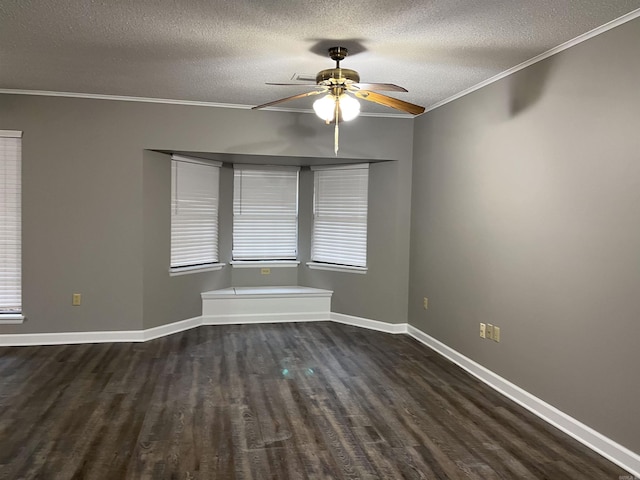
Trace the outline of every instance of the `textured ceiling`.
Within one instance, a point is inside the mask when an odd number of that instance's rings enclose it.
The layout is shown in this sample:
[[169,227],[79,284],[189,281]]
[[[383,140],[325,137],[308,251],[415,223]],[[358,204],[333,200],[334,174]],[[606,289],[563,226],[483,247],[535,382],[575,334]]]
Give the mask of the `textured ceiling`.
[[[0,5],[0,89],[30,90],[145,97],[239,105],[254,105],[302,92],[305,88],[265,86],[264,82],[289,82],[294,74],[314,75],[321,69],[334,67],[324,51],[332,45],[346,46],[352,53],[341,65],[358,71],[363,82],[390,82],[406,87],[410,92],[393,95],[427,108],[584,33],[640,8],[640,0],[508,0],[354,1],[164,0],[1,0]],[[281,105],[288,108],[309,109],[310,98]],[[363,112],[396,112],[364,101]]]

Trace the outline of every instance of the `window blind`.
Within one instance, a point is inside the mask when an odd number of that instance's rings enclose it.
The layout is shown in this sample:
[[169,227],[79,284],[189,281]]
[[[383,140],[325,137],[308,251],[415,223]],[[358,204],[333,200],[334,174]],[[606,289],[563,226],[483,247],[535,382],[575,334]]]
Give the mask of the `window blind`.
[[298,190],[298,168],[276,167],[260,167],[235,164],[234,169],[233,232],[233,260],[280,260],[297,259],[297,212]]
[[0,130],[0,289],[0,314],[20,314],[22,309],[21,294],[21,140],[22,132]]
[[311,260],[317,262],[360,267],[366,267],[367,247],[368,164],[314,168],[314,213]]
[[219,178],[220,164],[202,162],[184,157],[173,155],[172,160],[171,230],[171,255],[170,264],[172,268],[205,265],[218,262],[218,222]]

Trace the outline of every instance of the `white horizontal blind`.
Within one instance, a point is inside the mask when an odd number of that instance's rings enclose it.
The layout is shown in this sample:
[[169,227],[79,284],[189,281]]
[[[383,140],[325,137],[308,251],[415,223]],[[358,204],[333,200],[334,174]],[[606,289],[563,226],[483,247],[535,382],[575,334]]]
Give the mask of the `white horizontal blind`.
[[22,309],[21,294],[21,137],[22,132],[0,131],[0,314],[20,314]]
[[314,170],[314,216],[311,260],[317,262],[349,266],[366,267],[367,247],[368,164],[332,168],[328,167]]
[[233,232],[233,260],[276,260],[297,259],[297,210],[298,188],[298,168],[272,167],[257,167],[235,164],[234,169]]
[[218,262],[218,213],[219,191],[219,165],[192,162],[185,158],[174,156],[172,160],[171,233],[171,258],[170,263],[172,268],[204,265]]

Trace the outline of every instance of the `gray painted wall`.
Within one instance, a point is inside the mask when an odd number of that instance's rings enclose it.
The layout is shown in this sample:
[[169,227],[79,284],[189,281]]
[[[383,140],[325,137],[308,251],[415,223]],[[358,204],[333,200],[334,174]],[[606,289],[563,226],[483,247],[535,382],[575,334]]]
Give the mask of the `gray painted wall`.
[[[221,271],[169,278],[169,156],[144,150],[180,150],[258,155],[333,157],[333,131],[313,115],[275,112],[54,97],[0,95],[0,129],[23,130],[23,309],[28,320],[22,325],[0,325],[0,334],[117,330],[138,330],[199,315],[201,290],[268,280],[255,271],[233,272],[227,267]],[[412,139],[411,120],[364,117],[342,127],[340,155],[344,158],[410,160]],[[230,236],[222,238],[231,224],[230,210],[221,212],[221,260],[229,262],[231,252]],[[295,270],[273,272],[268,281],[274,281],[280,273],[297,282]],[[73,292],[83,293],[82,307],[70,306]],[[231,180],[220,186],[230,200]],[[380,309],[386,308],[380,298]]]
[[[143,151],[143,218],[144,226],[143,249],[143,308],[143,325],[145,329],[174,322],[178,320],[196,317],[202,314],[200,292],[229,287],[230,283],[230,270],[228,266],[217,272],[205,272],[182,275],[172,277],[168,275],[171,241],[170,237],[171,219],[170,206],[171,192],[171,160],[169,155],[148,151]],[[220,204],[225,205],[232,197],[232,169],[222,167],[220,178]],[[219,256],[226,259],[230,257],[231,243],[227,235],[221,235],[219,240]],[[224,210],[219,213],[219,225],[225,225],[229,220],[229,212]]]
[[[640,58],[636,49],[640,42],[640,21],[634,20],[427,114],[415,122],[409,312],[410,323],[509,380],[634,451],[640,452],[640,383],[638,379],[638,340],[640,336],[640,215],[640,137],[638,133],[640,109]],[[501,326],[502,343],[479,339],[479,321]],[[424,295],[430,299],[430,310],[421,309]]]

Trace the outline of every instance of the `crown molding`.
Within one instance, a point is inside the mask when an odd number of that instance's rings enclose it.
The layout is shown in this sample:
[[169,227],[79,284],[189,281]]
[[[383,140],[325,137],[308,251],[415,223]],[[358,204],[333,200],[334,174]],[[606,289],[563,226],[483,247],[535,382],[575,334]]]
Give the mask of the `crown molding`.
[[[152,103],[176,105],[221,108],[245,110],[253,109],[253,105],[231,104],[212,102],[171,99],[129,96],[102,94],[70,92],[64,92],[40,90],[14,89],[4,89],[0,88],[0,94],[41,96],[90,99],[147,103]],[[414,118],[413,115],[405,114],[383,113],[373,113],[361,112],[359,116],[366,117],[395,118]],[[292,113],[315,114],[312,109],[301,109],[270,107],[261,110],[267,111],[271,111]]]
[[166,104],[179,105],[208,107],[240,109],[251,109],[251,106],[245,105],[198,101],[156,98],[102,94],[70,92],[63,92],[39,90],[9,89],[0,89],[0,94],[24,95],[41,96],[58,97],[77,98],[133,102]]

